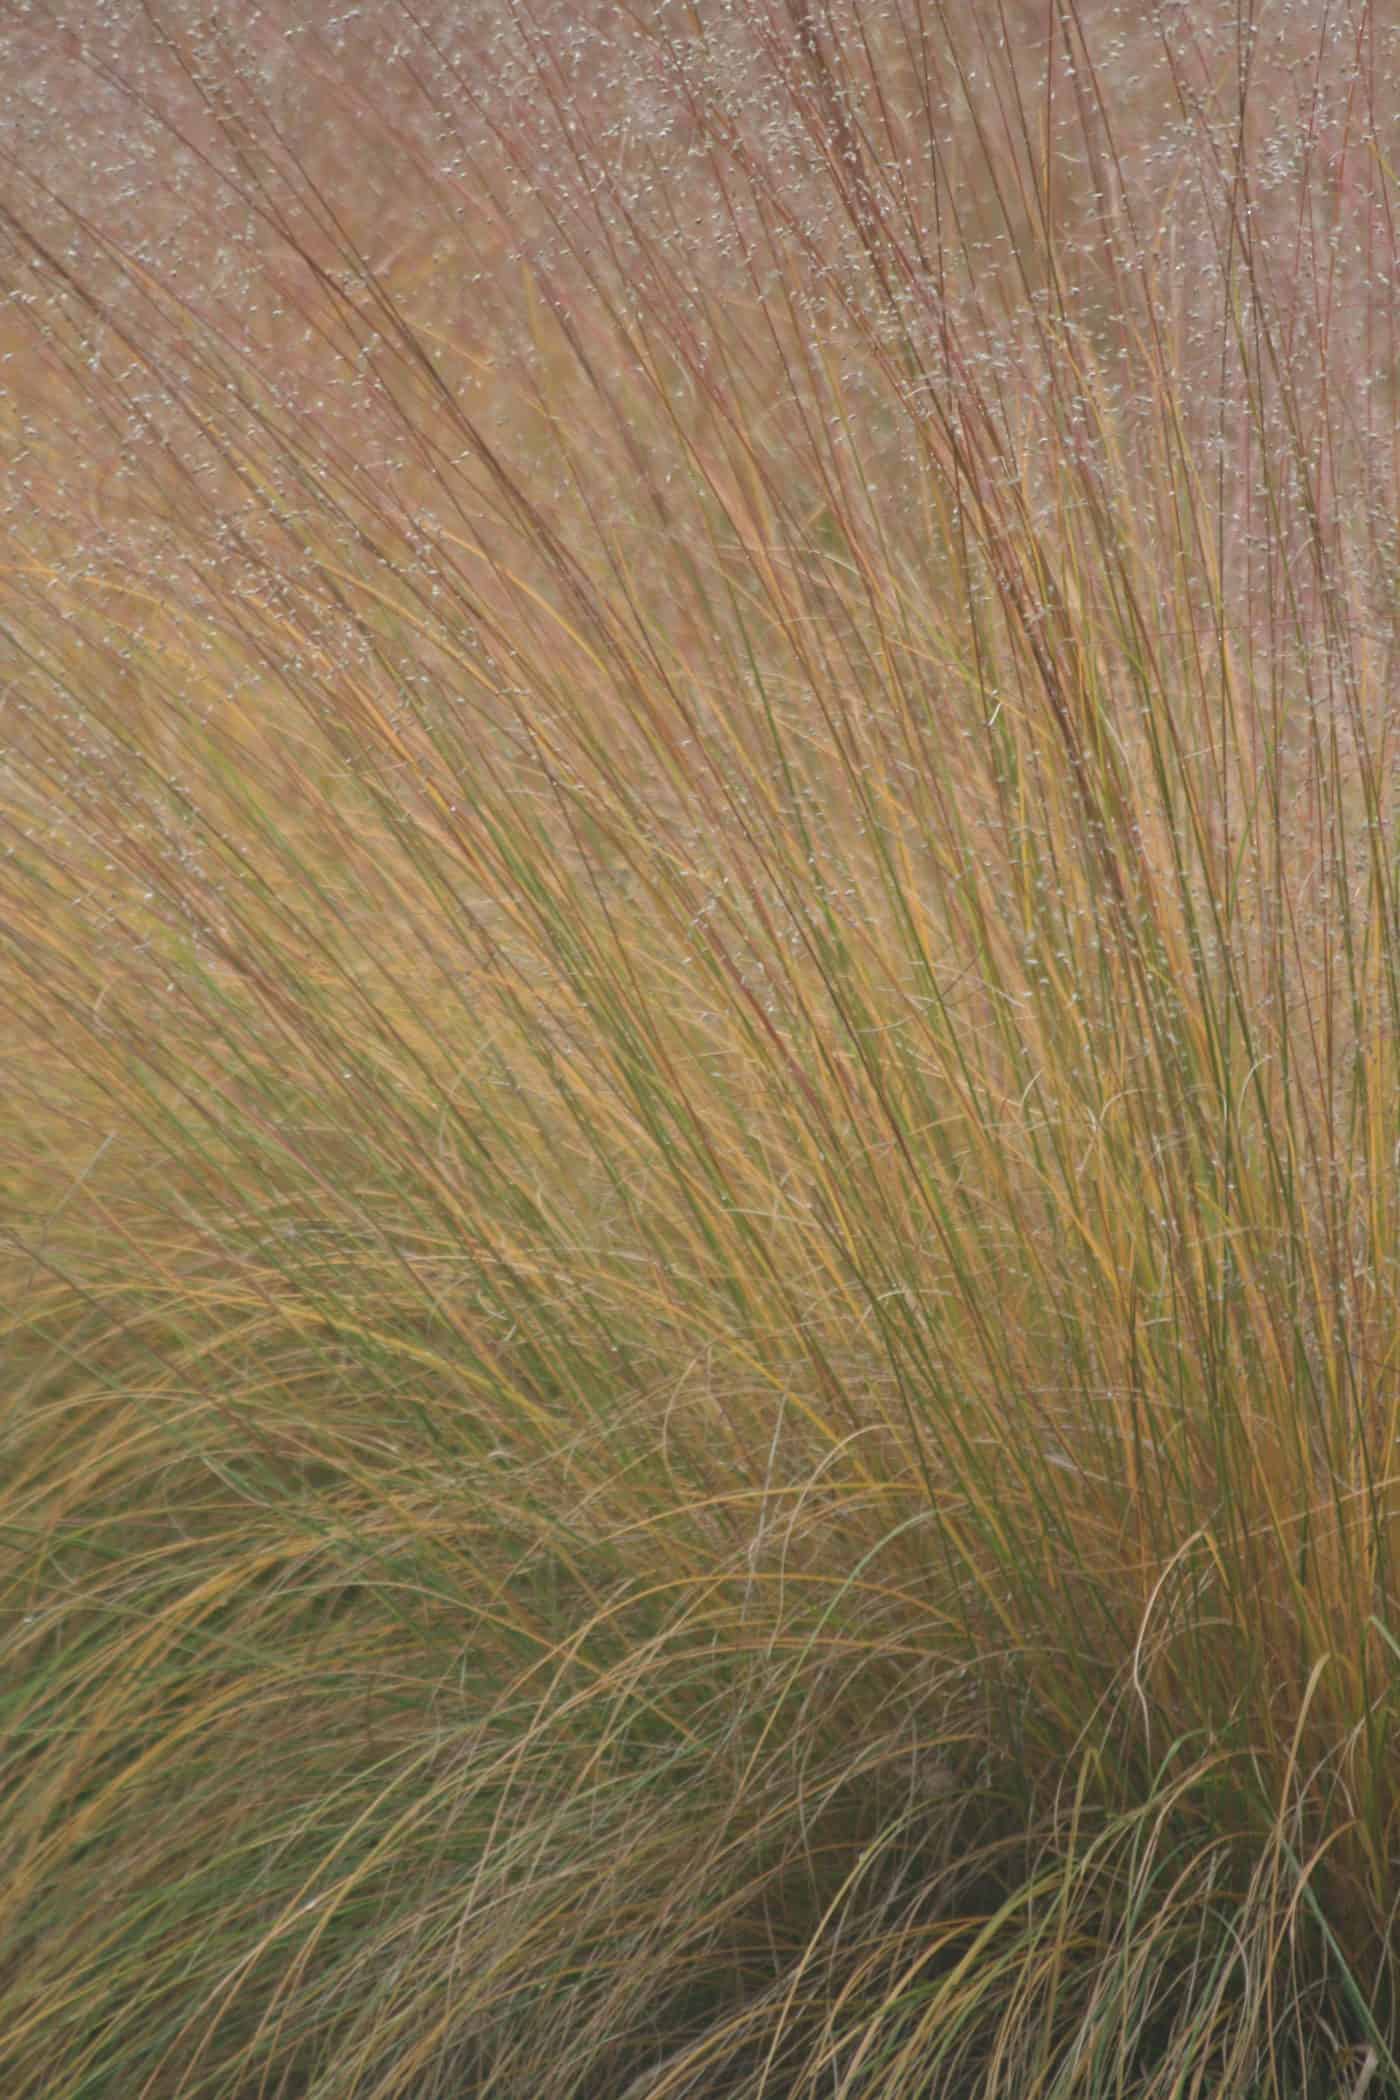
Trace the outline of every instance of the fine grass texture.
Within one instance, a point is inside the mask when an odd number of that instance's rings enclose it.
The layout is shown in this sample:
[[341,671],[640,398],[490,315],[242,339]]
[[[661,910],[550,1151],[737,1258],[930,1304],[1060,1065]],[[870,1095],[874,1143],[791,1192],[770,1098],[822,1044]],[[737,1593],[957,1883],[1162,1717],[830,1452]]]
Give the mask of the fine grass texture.
[[365,7],[59,1],[7,15],[0,376],[8,519],[0,581],[0,1362],[0,2093],[28,2100],[1353,2100],[1400,2094],[1400,1040],[1396,17],[1361,0],[635,0],[373,0]]

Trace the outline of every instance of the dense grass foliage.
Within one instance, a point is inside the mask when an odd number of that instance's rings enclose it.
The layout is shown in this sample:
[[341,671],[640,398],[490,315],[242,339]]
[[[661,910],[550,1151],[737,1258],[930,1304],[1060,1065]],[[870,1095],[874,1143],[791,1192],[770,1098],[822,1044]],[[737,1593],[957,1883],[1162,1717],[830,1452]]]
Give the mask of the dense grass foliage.
[[1166,2100],[1400,2095],[1400,811],[1397,807],[1397,27],[1367,0],[949,0],[380,0],[359,9],[62,0],[8,20],[0,369],[8,531],[0,589],[0,1274],[0,2088],[9,2100]]

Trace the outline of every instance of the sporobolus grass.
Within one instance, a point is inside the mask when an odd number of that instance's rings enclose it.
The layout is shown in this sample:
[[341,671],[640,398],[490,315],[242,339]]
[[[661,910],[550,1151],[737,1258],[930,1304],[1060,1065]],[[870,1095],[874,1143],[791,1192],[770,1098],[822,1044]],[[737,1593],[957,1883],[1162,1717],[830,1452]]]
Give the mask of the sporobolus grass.
[[707,2],[696,10],[495,9],[245,26],[167,8],[23,36],[33,128],[8,176],[11,533],[4,716],[7,1303],[4,2043],[8,2090],[27,2095],[454,2095],[1374,2094],[1396,2086],[1396,1041],[1393,181],[1382,124],[1396,54],[1376,16],[1197,4],[1171,13]]

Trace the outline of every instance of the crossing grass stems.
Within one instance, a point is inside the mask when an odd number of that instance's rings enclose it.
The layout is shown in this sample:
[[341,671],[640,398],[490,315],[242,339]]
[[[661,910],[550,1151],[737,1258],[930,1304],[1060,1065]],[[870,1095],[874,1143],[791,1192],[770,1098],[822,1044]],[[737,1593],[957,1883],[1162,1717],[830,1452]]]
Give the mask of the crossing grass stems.
[[13,22],[3,200],[6,501],[0,742],[4,1383],[0,1412],[0,2067],[13,2100],[819,2100],[1400,2094],[1400,1593],[1397,1072],[1395,26],[1384,8],[1204,0],[1154,10],[1105,0],[483,0],[482,6],[222,11],[157,0]]

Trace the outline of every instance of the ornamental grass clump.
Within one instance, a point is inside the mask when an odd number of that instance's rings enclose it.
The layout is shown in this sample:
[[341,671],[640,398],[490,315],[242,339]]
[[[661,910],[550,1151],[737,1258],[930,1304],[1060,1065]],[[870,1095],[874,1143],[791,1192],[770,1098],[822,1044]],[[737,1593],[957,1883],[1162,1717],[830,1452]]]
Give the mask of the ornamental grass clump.
[[0,1130],[0,2088],[14,2100],[1335,2100],[1400,2093],[1400,812],[1397,808],[1397,26],[1373,5],[1123,0],[506,0],[348,9],[60,0],[5,27],[0,963],[7,1112]]

